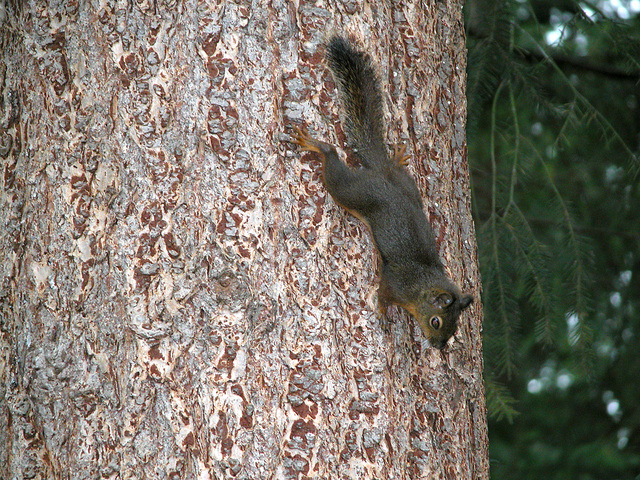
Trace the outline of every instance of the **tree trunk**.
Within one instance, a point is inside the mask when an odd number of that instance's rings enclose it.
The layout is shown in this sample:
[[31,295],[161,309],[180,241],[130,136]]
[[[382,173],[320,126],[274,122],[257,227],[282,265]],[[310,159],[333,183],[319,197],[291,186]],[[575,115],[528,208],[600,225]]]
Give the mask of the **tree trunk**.
[[[466,155],[465,49],[460,1],[452,0],[393,5],[382,1],[336,5],[172,0],[101,1],[11,1],[0,7],[1,36],[0,211],[0,273],[1,343],[0,478],[363,479],[475,479],[488,478],[487,438],[482,374],[480,289]],[[379,64],[385,91],[389,143],[406,143],[412,155],[409,168],[422,189],[445,263],[453,279],[476,296],[476,305],[464,315],[455,343],[443,352],[422,346],[423,334],[413,319],[395,308],[391,333],[383,333],[376,307],[376,257],[367,228],[335,205],[322,185],[317,164],[284,140],[291,124],[308,124],[321,139],[340,142],[339,109],[320,45],[330,29],[351,32],[365,44]]]

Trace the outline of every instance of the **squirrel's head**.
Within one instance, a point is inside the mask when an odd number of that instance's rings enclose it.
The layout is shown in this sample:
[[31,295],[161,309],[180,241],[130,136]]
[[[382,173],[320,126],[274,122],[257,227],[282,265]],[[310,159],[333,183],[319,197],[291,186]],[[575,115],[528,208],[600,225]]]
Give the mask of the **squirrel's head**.
[[469,307],[473,301],[473,296],[460,293],[456,288],[451,290],[445,289],[430,288],[421,292],[419,300],[411,312],[419,323],[421,328],[432,346],[439,349],[443,349],[446,345],[449,338],[455,334],[457,327],[458,319],[462,311]]

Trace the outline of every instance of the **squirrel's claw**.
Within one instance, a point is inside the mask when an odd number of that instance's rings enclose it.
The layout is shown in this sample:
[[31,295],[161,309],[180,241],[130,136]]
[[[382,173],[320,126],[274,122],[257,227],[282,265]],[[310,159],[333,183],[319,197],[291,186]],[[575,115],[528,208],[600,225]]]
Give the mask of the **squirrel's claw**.
[[406,144],[401,145],[394,145],[393,160],[397,164],[402,166],[406,166],[410,157],[406,152]]

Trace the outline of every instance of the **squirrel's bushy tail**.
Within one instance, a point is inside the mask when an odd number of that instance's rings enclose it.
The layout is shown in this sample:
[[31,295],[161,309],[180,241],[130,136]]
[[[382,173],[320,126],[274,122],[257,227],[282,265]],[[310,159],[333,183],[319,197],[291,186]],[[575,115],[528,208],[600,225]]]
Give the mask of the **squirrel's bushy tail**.
[[344,122],[349,142],[364,166],[370,168],[378,168],[388,161],[388,154],[384,141],[383,100],[379,82],[375,68],[369,55],[356,49],[348,39],[338,36],[333,36],[327,46],[327,62],[337,83],[345,114]]

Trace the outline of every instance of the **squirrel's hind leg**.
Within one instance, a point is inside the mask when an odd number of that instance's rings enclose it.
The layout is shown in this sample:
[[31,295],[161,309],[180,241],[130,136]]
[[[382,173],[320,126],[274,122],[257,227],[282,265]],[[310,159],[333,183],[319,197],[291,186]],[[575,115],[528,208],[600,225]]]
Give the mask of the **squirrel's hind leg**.
[[358,218],[367,223],[366,217],[376,206],[375,197],[376,191],[375,178],[365,169],[353,169],[341,161],[334,146],[313,138],[304,130],[296,128],[296,134],[293,141],[304,149],[321,154],[323,158],[323,181],[328,191],[337,203]]

